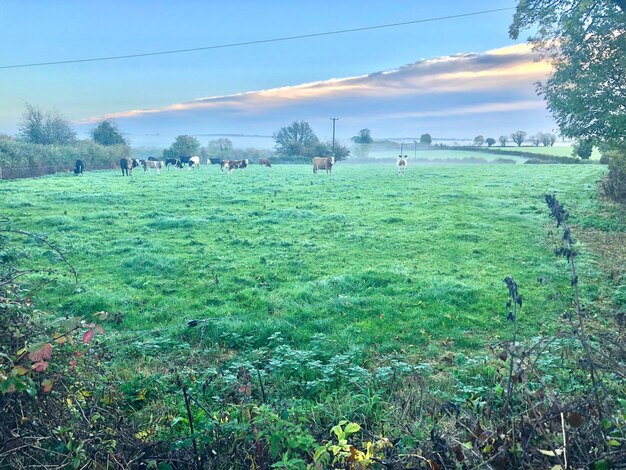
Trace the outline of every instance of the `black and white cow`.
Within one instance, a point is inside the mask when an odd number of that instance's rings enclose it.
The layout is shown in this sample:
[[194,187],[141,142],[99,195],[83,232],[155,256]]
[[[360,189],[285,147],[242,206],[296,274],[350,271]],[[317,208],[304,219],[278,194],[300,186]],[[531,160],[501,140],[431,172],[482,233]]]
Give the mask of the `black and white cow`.
[[77,176],[81,175],[82,176],[84,169],[84,164],[83,160],[78,159],[75,163],[74,174]]
[[144,171],[144,173],[146,172],[150,172],[150,168],[151,170],[153,168],[157,170],[157,174],[160,174],[161,170],[163,167],[163,162],[158,160],[141,160]]
[[171,158],[167,158],[165,161],[165,166],[169,171],[169,167],[172,166],[178,168],[180,167],[178,159]]
[[234,169],[240,169],[245,172],[245,168],[247,168],[249,162],[248,158],[243,160],[232,160],[228,161],[228,170],[230,174]]

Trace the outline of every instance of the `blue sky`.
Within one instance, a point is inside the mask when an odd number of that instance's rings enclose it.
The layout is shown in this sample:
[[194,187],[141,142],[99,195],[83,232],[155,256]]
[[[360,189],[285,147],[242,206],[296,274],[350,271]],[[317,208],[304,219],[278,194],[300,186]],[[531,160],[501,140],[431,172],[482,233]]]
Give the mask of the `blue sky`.
[[[101,116],[112,116],[136,145],[165,145],[178,134],[216,134],[223,133],[268,134],[297,119],[308,120],[321,138],[327,138],[331,130],[329,116],[339,117],[337,136],[347,138],[367,126],[375,137],[421,134],[427,132],[440,137],[472,137],[478,133],[497,137],[521,128],[531,132],[552,130],[554,126],[541,99],[534,94],[534,81],[541,79],[550,68],[534,63],[532,54],[509,39],[507,31],[514,10],[497,13],[346,34],[205,51],[122,60],[0,70],[0,133],[15,134],[25,103],[58,110],[74,122],[81,137]],[[386,24],[516,6],[514,1],[497,0],[455,1],[256,1],[204,2],[60,1],[4,1],[0,18],[0,66],[191,48]]]

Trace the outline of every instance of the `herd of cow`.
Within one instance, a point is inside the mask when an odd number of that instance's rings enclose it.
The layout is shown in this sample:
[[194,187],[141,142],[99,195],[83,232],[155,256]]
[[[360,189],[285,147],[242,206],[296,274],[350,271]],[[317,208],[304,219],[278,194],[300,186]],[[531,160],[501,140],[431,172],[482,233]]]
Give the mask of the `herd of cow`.
[[[179,169],[185,168],[189,169],[200,168],[200,157],[196,156],[188,157],[184,155],[176,159],[170,158],[161,161],[154,157],[150,157],[147,159],[138,159],[127,157],[121,158],[119,163],[123,176],[131,176],[134,168],[141,166],[145,172],[150,172],[151,169],[155,169],[159,175],[164,166],[168,170],[172,167]],[[240,160],[222,160],[214,162],[207,158],[206,162],[208,166],[219,163],[222,173],[226,171],[229,173],[236,169],[245,170],[250,163],[248,159]],[[332,168],[335,163],[335,157],[314,157],[312,160],[314,175],[319,170],[326,170],[327,174],[332,174]],[[407,156],[399,155],[397,160],[398,174],[403,175],[408,163]],[[75,164],[74,175],[82,175],[85,168],[83,160],[77,160]],[[270,160],[266,158],[261,158],[258,162],[259,165],[270,167],[272,166]]]

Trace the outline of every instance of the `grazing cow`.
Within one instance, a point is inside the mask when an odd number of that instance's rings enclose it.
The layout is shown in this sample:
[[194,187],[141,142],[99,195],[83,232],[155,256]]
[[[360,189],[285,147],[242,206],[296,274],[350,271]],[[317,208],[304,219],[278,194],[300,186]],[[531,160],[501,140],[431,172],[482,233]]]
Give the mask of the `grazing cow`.
[[209,168],[212,164],[212,163],[211,159],[207,159],[206,162],[206,163]]
[[133,161],[132,159],[127,157],[124,157],[120,159],[120,167],[122,171],[122,175],[131,176],[132,174],[133,165]]
[[230,174],[234,169],[241,169],[243,172],[248,165],[249,161],[248,159],[245,159],[240,161],[236,160],[230,160],[228,163],[228,170]]
[[229,160],[223,160],[220,163],[220,167],[223,174],[224,172],[224,170],[229,168]]
[[258,160],[259,165],[266,166],[271,168],[272,165],[271,164],[270,160],[266,158],[262,158]]
[[192,156],[189,160],[189,168],[195,168],[193,167],[200,169],[200,157],[196,156]]
[[404,175],[404,172],[408,164],[408,158],[405,154],[405,156],[399,155],[398,158],[397,162],[398,172],[399,175]]
[[190,166],[190,161],[191,157],[185,156],[180,156],[178,159],[178,164],[177,166],[182,169],[185,166]]
[[157,174],[160,174],[160,172],[163,167],[163,162],[158,160],[143,160],[141,161],[144,171],[144,173],[149,171],[153,168],[157,170]]
[[314,174],[317,174],[318,169],[325,169],[328,174],[332,174],[332,167],[335,163],[335,157],[314,157],[313,160],[313,170]]
[[77,161],[76,159],[74,173],[76,176],[84,174],[83,173],[84,168],[84,164],[83,160],[78,159]]
[[172,166],[178,168],[180,167],[178,159],[168,158],[165,161],[165,166],[169,171],[169,167]]

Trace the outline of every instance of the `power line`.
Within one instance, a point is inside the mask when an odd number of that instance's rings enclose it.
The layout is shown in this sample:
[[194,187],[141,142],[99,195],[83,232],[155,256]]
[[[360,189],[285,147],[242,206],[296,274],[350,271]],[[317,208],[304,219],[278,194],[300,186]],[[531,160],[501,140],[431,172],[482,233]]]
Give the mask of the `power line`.
[[225,44],[183,49],[135,54],[68,60],[9,65],[0,66],[0,69],[8,69],[54,65],[89,62],[127,59],[134,58],[163,55],[184,53],[208,50],[228,48],[259,44],[287,41],[308,38],[334,35],[402,26],[430,22],[481,15],[503,11],[514,10],[514,7],[508,7],[446,16],[415,20],[403,22],[340,30],[276,38]]

